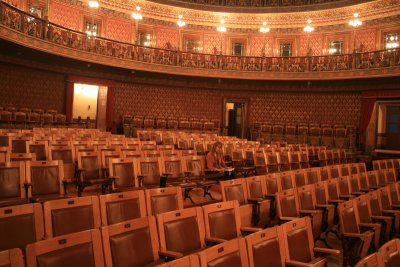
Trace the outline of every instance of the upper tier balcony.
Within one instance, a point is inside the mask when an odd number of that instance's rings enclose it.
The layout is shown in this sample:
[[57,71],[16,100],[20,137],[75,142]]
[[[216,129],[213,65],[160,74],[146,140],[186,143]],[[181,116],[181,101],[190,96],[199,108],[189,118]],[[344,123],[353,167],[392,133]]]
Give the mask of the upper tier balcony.
[[53,54],[83,61],[136,70],[182,75],[208,77],[265,80],[324,80],[358,78],[396,76],[400,75],[400,48],[349,54],[299,57],[267,57],[233,56],[184,52],[180,51],[140,46],[129,43],[124,43],[99,37],[90,36],[85,33],[69,29],[33,16],[3,2],[0,2],[1,10],[0,38],[31,48]]

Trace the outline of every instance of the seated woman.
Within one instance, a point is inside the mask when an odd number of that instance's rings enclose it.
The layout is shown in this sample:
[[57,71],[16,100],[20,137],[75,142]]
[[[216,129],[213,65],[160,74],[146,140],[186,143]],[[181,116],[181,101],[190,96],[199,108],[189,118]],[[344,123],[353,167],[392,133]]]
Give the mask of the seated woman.
[[234,178],[234,169],[229,167],[226,165],[223,157],[222,148],[222,143],[218,141],[213,144],[211,151],[207,152],[206,158],[207,170],[215,172],[225,172],[225,177],[223,178],[229,179]]

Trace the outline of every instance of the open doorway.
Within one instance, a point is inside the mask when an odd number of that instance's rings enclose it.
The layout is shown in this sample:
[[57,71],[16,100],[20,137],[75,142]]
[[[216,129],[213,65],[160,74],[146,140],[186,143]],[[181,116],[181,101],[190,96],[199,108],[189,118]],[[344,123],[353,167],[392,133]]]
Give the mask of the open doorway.
[[97,127],[101,130],[106,131],[106,112],[107,90],[107,86],[101,86],[89,84],[74,83],[73,113],[72,115],[74,121],[78,121],[79,117],[82,122],[87,122],[88,118],[89,122],[91,128]]
[[223,115],[224,113],[224,135],[235,136],[239,138],[246,138],[247,120],[248,99],[231,99],[225,98],[223,104],[224,110]]
[[381,149],[396,150],[400,150],[400,101],[378,101],[377,127],[377,139],[376,147]]

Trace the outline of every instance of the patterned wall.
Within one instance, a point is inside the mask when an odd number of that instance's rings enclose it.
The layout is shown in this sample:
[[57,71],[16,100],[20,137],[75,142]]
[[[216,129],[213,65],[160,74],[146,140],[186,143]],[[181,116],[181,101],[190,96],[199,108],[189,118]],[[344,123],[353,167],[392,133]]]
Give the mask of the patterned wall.
[[81,29],[80,22],[80,10],[71,6],[66,5],[55,1],[51,1],[50,4],[49,20],[54,23],[69,28],[76,30],[80,30]]
[[139,115],[154,117],[187,117],[217,119],[222,119],[223,98],[244,98],[249,99],[249,122],[308,122],[338,124],[353,124],[358,125],[360,117],[360,94],[356,93],[300,93],[250,92],[246,93],[232,91],[193,89],[132,84],[121,83],[117,87],[115,93],[115,105],[114,117],[124,114]]
[[168,48],[167,44],[169,41],[169,45],[170,43],[172,49],[176,49],[178,45],[178,37],[179,31],[176,29],[171,29],[164,27],[157,27],[155,32],[156,36],[156,46],[160,48],[164,48],[164,49]]
[[26,7],[26,1],[24,0],[6,0],[3,2],[6,2],[20,9],[25,9]]
[[26,107],[33,108],[54,109],[61,113],[65,113],[65,76],[63,75],[44,71],[40,71],[29,68],[29,69],[8,64],[0,63],[0,73],[2,73],[2,77],[0,80],[0,105],[5,106]]
[[111,39],[118,40],[124,42],[129,42],[129,44],[132,40],[133,29],[131,21],[125,21],[120,19],[116,19],[109,17],[108,16],[106,23],[106,28],[105,35],[106,33],[106,38]]
[[[250,38],[250,56],[262,56],[264,43],[264,37],[259,35],[257,35]],[[273,56],[273,38],[271,37],[265,37],[265,43],[266,47],[265,51],[266,55],[264,56]]]
[[[204,34],[203,43],[203,49],[202,53],[213,54],[215,47],[219,54],[221,43],[221,34]],[[222,41],[222,50],[225,51],[225,43],[226,37],[225,39],[225,34],[223,34]]]
[[[358,48],[361,43],[363,46],[363,51],[369,51],[379,49],[376,44],[378,38],[377,37],[377,33],[376,29],[371,28],[367,29],[363,29],[357,30],[357,36],[356,34],[357,44]],[[352,41],[351,44],[353,44]]]
[[[311,55],[322,55],[323,53],[323,35],[320,33],[311,33],[309,39],[310,47],[311,51]],[[307,35],[304,34],[299,37],[298,52],[297,56],[306,56],[307,54]]]
[[357,93],[352,94],[338,93],[275,93],[254,93],[250,99],[250,116],[249,120],[252,122],[297,122],[308,122],[334,124],[353,124],[358,125],[360,119],[361,95]]

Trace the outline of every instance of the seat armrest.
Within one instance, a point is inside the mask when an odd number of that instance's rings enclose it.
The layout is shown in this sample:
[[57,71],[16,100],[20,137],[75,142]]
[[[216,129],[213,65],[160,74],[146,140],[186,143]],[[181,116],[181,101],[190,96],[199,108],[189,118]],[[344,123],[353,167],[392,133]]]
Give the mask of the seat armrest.
[[[310,267],[310,265],[311,264],[298,261],[292,260],[289,260],[285,261],[285,266],[302,267]],[[321,266],[321,267],[325,265],[326,260],[325,259],[321,261],[321,265],[313,265],[315,266],[319,266],[317,267]]]
[[347,199],[351,199],[355,197],[352,195],[339,195],[340,198]]
[[372,216],[370,217],[374,220],[390,220],[393,218],[389,216]]
[[334,256],[339,256],[340,254],[340,250],[334,249],[325,248],[319,247],[314,247],[314,252],[322,253],[327,254],[336,255]]
[[280,220],[285,221],[290,221],[300,219],[297,217],[279,217]]
[[363,189],[359,189],[363,192],[370,192],[375,190],[368,188],[361,188]]
[[320,213],[323,211],[321,210],[299,210],[300,213],[309,214],[315,214]]
[[[359,223],[360,228],[361,227],[370,228],[375,228],[376,226],[376,224],[372,223]],[[377,225],[379,225],[378,223]]]
[[262,230],[262,228],[252,227],[242,227],[239,229],[243,232],[257,232]]
[[316,208],[332,208],[335,206],[331,204],[316,204],[316,206],[315,204]]
[[400,213],[400,211],[398,210],[382,210],[382,213],[392,214],[396,214]]
[[372,234],[373,236],[373,232],[367,231],[361,234],[357,233],[342,233],[342,236],[347,237],[359,238],[362,239],[366,237],[367,236]]
[[345,202],[344,200],[328,200],[328,203],[337,204],[339,204]]
[[182,253],[171,251],[165,250],[167,251],[159,251],[159,255],[162,257],[166,257],[175,259],[180,258],[184,256]]
[[271,200],[266,200],[262,198],[248,198],[248,202],[252,203],[253,204],[259,204],[265,201],[271,202],[269,201]]
[[212,237],[206,237],[205,240],[207,242],[217,244],[222,243],[227,241],[228,240]]

